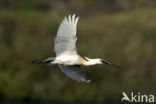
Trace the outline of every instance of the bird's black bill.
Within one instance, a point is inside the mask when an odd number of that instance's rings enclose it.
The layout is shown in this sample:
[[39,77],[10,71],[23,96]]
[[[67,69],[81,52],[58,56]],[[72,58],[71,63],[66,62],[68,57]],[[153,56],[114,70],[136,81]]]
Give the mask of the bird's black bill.
[[120,66],[113,64],[111,64],[112,66],[120,69]]
[[117,68],[120,68],[120,66],[116,65],[104,60],[102,60],[102,62],[108,65],[110,65]]

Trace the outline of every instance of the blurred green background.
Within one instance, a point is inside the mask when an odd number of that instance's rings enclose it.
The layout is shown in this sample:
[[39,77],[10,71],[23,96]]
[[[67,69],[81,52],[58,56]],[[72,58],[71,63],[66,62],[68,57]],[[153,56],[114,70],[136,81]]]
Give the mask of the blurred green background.
[[[23,102],[67,102],[73,103],[78,102],[91,103],[95,102],[104,103],[120,103],[122,96],[122,92],[131,93],[131,92],[145,94],[147,95],[152,94],[156,96],[156,0],[1,0],[0,3],[0,74],[0,102],[14,102],[18,101]],[[37,65],[30,63],[34,59],[40,59],[42,60],[50,56],[55,56],[53,49],[54,45],[53,41],[60,22],[66,15],[75,13],[79,18],[77,35],[78,39],[77,44],[78,51],[80,55],[87,56],[93,58],[100,57],[121,66],[120,70],[111,67],[106,65],[100,65],[88,67],[84,67],[86,70],[87,78],[92,80],[91,84],[79,83],[70,79],[56,66]]]

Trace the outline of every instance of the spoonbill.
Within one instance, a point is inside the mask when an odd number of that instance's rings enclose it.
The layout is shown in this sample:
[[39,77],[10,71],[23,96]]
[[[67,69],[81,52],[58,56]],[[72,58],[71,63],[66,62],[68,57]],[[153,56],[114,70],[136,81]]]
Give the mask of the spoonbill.
[[56,53],[56,57],[52,57],[45,59],[47,60],[41,61],[37,60],[33,60],[33,63],[40,64],[54,65],[57,64],[64,73],[69,77],[76,81],[81,82],[89,83],[92,81],[86,79],[86,75],[84,71],[85,70],[81,68],[81,65],[88,66],[100,64],[105,64],[113,66],[117,68],[121,68],[120,67],[105,60],[101,59],[93,59],[83,56],[85,57],[80,56],[77,52],[76,46],[77,36],[76,38],[77,25],[79,18],[80,17],[75,17],[75,14],[71,15],[73,16],[69,15],[67,16],[69,17],[64,17],[64,18],[59,27],[55,38],[54,41],[54,50]]

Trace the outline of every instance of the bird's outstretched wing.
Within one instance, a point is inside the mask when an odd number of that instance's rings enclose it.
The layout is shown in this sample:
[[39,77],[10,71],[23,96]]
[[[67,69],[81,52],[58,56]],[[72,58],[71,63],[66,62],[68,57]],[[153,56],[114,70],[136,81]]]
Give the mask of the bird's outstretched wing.
[[76,17],[75,19],[75,14],[71,16],[70,14],[69,16],[64,18],[64,19],[60,25],[58,29],[57,34],[54,41],[55,46],[54,49],[56,53],[57,56],[64,55],[75,55],[77,54],[76,45],[76,41],[77,39],[76,34],[76,30],[77,24],[79,17]]
[[61,67],[62,72],[64,72],[68,77],[72,78],[72,79],[77,81],[80,82],[90,83],[91,80],[87,80],[86,77],[84,70],[85,69],[82,69],[79,65],[73,66],[71,66],[59,65],[60,69]]

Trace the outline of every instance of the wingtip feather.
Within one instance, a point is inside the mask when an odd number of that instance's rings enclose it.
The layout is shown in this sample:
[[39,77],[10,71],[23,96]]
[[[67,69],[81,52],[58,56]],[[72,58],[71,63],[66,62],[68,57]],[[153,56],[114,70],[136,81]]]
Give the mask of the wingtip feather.
[[72,22],[70,13],[68,16],[68,20],[71,25]]
[[75,23],[75,27],[76,27],[79,19],[79,15],[77,18],[76,16]]
[[72,17],[72,24],[75,25],[75,14],[73,14]]

